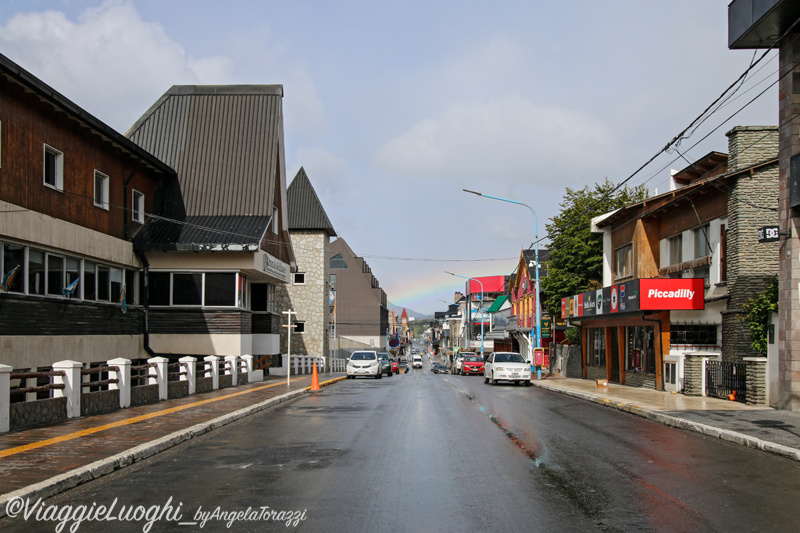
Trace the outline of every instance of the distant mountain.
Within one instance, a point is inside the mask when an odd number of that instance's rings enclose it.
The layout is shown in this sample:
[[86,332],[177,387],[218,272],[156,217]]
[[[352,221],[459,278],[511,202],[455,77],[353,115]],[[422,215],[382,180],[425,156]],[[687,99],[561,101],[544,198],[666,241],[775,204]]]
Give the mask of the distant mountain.
[[[416,312],[409,308],[405,308],[407,313],[410,318],[419,319],[430,318],[430,315],[426,315],[422,313]],[[404,306],[398,306],[392,303],[393,302],[388,302],[388,308],[391,313],[393,309],[398,316],[402,313]]]

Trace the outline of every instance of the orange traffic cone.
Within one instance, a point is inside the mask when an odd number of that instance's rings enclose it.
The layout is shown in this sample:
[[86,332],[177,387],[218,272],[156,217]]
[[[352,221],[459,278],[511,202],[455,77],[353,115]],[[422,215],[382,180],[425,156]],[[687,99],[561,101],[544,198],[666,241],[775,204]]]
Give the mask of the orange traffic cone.
[[322,390],[320,388],[318,376],[316,360],[314,363],[312,374],[312,380],[311,391],[318,391]]
[[736,399],[736,392],[734,389],[731,394],[728,395],[728,399],[731,401],[735,401]]

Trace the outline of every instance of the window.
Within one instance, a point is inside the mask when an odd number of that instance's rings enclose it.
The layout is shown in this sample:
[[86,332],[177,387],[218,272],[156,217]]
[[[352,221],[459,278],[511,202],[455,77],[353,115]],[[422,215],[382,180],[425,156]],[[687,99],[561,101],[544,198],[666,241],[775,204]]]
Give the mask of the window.
[[329,279],[331,285],[335,284],[337,280],[337,278],[336,274],[330,274]]
[[42,250],[29,249],[28,258],[28,294],[39,295],[44,295],[45,291],[45,282],[44,278],[45,274],[45,254]]
[[305,321],[295,321],[294,324],[294,333],[298,333],[300,334],[305,333]]
[[330,263],[330,268],[339,269],[347,269],[348,267],[347,263],[344,260],[341,254],[337,254],[331,258]]
[[669,239],[669,249],[670,265],[674,265],[682,263],[682,236],[680,234]]
[[104,301],[108,302],[111,301],[110,277],[111,277],[110,267],[109,266],[97,264],[97,274],[96,278],[97,282],[97,301]]
[[676,385],[677,366],[676,362],[665,362],[665,366],[664,379],[665,384],[669,384]]
[[47,286],[46,290],[48,295],[61,295],[64,287],[64,275],[63,271],[64,261],[63,257],[50,254],[46,254],[47,262]]
[[587,359],[586,364],[590,366],[595,366],[606,367],[605,338],[605,333],[604,328],[588,328],[587,333],[587,351],[586,349]]
[[709,225],[707,224],[695,229],[694,230],[694,258],[696,259],[706,257],[712,255],[708,237],[709,235]]
[[63,154],[59,151],[45,144],[44,149],[44,184],[58,190],[63,190]]
[[670,324],[670,344],[678,346],[698,346],[717,347],[718,326],[714,324]]
[[103,209],[108,210],[109,208],[109,177],[99,171],[95,171],[94,176],[94,205]]
[[[247,278],[232,272],[185,273],[155,272],[150,272],[148,288],[149,304],[156,306],[171,306],[244,307],[248,300],[247,287]],[[266,304],[266,290],[254,283],[253,288],[254,295],[253,310],[265,310]]]
[[172,305],[202,305],[202,274],[196,273],[174,273],[172,277]]
[[205,306],[234,306],[236,303],[236,275],[233,273],[205,273]]
[[[16,292],[20,293],[24,292],[24,276],[25,254],[25,247],[11,244],[4,244],[2,247],[2,261],[0,261],[0,280],[5,280],[9,292]],[[11,272],[17,269],[12,276]]]
[[295,273],[293,273],[293,284],[296,285],[304,285],[305,283],[305,273],[299,272]]
[[276,312],[276,289],[275,285],[268,284],[267,289],[268,289],[267,294],[267,312]]
[[134,190],[132,192],[132,220],[140,224],[144,224],[144,194],[138,191]]
[[625,371],[655,374],[655,331],[653,326],[634,326],[632,327],[626,327],[625,366]]
[[615,278],[625,278],[632,275],[632,244],[631,243],[619,248],[615,252]]

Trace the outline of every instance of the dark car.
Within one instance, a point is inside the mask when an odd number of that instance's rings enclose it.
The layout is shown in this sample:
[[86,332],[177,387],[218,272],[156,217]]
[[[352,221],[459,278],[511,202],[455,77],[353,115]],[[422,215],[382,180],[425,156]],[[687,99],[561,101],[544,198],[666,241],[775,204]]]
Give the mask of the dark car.
[[392,364],[390,360],[389,354],[384,352],[379,352],[378,356],[381,362],[381,374],[386,374],[388,378],[393,376]]
[[435,362],[432,366],[432,369],[434,373],[439,374],[447,374],[448,372],[447,368],[445,364],[439,362]]

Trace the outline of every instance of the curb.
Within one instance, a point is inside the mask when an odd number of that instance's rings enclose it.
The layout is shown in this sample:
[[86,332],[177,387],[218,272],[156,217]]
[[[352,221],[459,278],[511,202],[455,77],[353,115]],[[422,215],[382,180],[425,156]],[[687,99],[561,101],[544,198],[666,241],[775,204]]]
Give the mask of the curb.
[[[310,386],[289,392],[170,434],[109,457],[0,496],[0,518],[6,517],[6,508],[9,501],[16,499],[46,499],[80,485],[116,471],[171,448],[179,444],[276,405],[303,395],[309,392]],[[346,378],[343,376],[320,383],[320,387],[331,385]]]
[[674,428],[688,430],[771,453],[800,462],[800,450],[736,432],[697,422],[691,421],[662,413],[645,409],[635,405],[622,403],[581,392],[568,390],[532,381],[532,385],[546,390],[563,394],[609,407],[651,420]]

